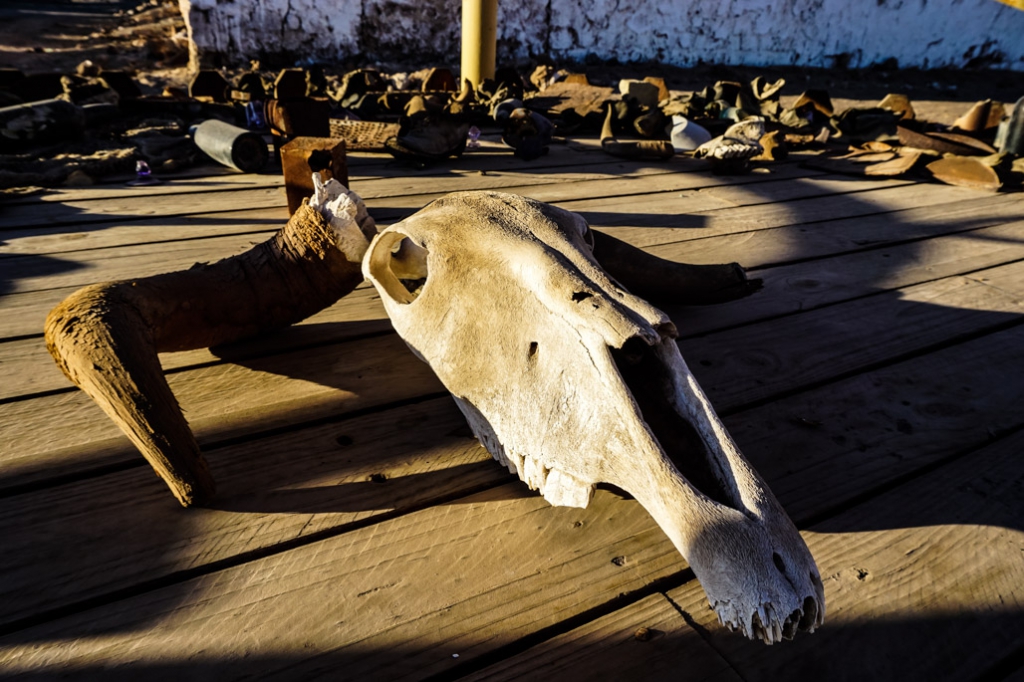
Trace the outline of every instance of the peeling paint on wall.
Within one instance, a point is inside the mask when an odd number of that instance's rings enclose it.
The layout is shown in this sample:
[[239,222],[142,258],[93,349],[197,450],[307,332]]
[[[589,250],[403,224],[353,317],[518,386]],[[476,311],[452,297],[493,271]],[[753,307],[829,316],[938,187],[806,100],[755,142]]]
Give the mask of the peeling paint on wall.
[[[498,50],[499,62],[521,62],[543,54],[555,59],[582,59],[588,56],[630,62],[653,60],[683,66],[707,63],[862,67],[895,59],[901,67],[933,68],[975,66],[1024,70],[1024,12],[994,0],[876,0],[870,3],[838,0],[646,0],[500,0]],[[337,61],[349,58],[368,61],[459,64],[461,0],[179,0],[195,45],[205,62],[244,63],[247,59],[268,57]]]

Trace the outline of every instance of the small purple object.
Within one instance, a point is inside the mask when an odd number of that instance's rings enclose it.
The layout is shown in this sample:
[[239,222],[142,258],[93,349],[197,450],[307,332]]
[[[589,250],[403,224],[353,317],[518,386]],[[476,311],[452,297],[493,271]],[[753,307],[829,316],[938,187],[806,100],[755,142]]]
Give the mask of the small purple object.
[[471,126],[468,131],[467,138],[467,148],[477,148],[480,146],[479,142],[479,138],[481,134],[481,130],[475,126]]
[[251,130],[261,130],[267,128],[263,112],[264,108],[263,102],[258,100],[249,102],[245,106],[245,111],[247,127]]
[[127,185],[132,186],[144,186],[160,184],[160,180],[152,175],[152,171],[145,160],[138,160],[136,163],[136,179],[128,182]]

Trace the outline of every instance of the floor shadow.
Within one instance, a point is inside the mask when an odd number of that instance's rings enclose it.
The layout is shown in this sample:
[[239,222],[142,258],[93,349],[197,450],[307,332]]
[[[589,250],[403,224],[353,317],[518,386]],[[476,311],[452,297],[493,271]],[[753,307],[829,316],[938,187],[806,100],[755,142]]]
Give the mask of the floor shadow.
[[[85,269],[86,265],[44,255],[27,255],[21,257],[16,264],[0,256],[0,296],[18,292],[18,281],[26,277],[45,277]],[[0,242],[1,248],[5,242]]]
[[[84,481],[54,488],[52,499],[34,496],[5,516],[7,526],[30,519],[4,561],[10,573],[20,566],[36,567],[16,589],[28,591],[63,584],[63,592],[40,601],[39,612],[96,599],[99,606],[130,586],[149,591],[160,575],[176,575],[208,559],[181,549],[193,533],[205,533],[221,512],[244,517],[234,532],[252,532],[248,524],[274,526],[274,518],[294,515],[355,514],[428,505],[439,486],[457,480],[466,490],[508,479],[498,466],[486,460],[402,475],[407,462],[454,440],[476,449],[455,406],[446,401],[443,408],[428,403],[408,405],[392,412],[360,413],[350,421],[329,421],[312,429],[287,429],[260,438],[259,451],[244,437],[208,453],[225,492],[215,511],[181,511],[147,470],[122,471],[104,476],[109,495],[98,505]],[[1024,612],[1010,606],[1002,611],[960,612],[917,618],[911,614],[835,628],[845,647],[829,647],[830,656],[815,654],[815,637],[796,643],[805,656],[793,657],[791,648],[774,647],[766,661],[790,661],[776,679],[860,679],[892,680],[945,678],[957,652],[968,652],[974,640],[956,636],[967,632],[989,641],[1023,630]],[[330,638],[308,649],[275,656],[234,655],[209,662],[189,660],[190,651],[175,651],[179,660],[164,664],[147,663],[141,653],[104,672],[104,678],[153,678],[228,679],[279,672],[283,678],[307,679],[316,674],[354,674],[361,666],[400,673],[405,659],[412,675],[421,677],[451,669],[449,661],[435,668],[417,667],[426,649],[397,645],[367,647],[357,654],[330,653]],[[872,421],[870,416],[884,406],[851,403],[847,428],[871,428],[879,439],[902,433],[905,445],[927,438],[927,456],[920,459],[922,467],[987,443],[989,427],[1000,433],[1020,425],[1022,418],[1009,413],[1024,401],[1024,355],[996,368],[1007,379],[1001,392],[990,391],[994,373],[979,373],[970,385],[970,394],[950,394],[949,402],[970,402],[970,409],[949,417],[975,423],[965,436],[950,435],[945,442],[898,411]],[[906,242],[902,259],[881,260],[885,246],[850,244],[848,252],[876,250],[880,260],[860,273],[834,273],[834,254],[811,251],[808,231],[835,229],[817,215],[801,216],[801,202],[795,201],[789,224],[776,232],[789,245],[784,263],[820,263],[821,282],[849,281],[853,297],[866,298],[888,291],[899,269],[928,259],[923,243]],[[157,599],[132,601],[130,615],[96,617],[91,611],[70,615],[43,630],[26,629],[8,633],[3,643],[36,643],[118,632],[145,632],[166,617],[168,604],[188,598],[188,589],[178,588]],[[846,461],[860,446],[811,429],[788,431],[786,440],[771,444],[771,433],[757,450],[757,464],[771,469],[770,485],[788,474],[791,450],[815,452],[807,483],[827,487],[844,474],[829,461]],[[319,375],[312,364],[291,364],[286,371],[256,342],[217,352],[223,360],[337,388],[347,388],[345,375]],[[909,500],[906,513],[894,514],[881,523],[858,524],[855,515],[827,531],[843,532],[962,523],[951,509],[915,506]],[[688,238],[704,226],[702,216],[634,214],[624,211],[588,214],[595,226],[650,222],[650,227],[684,229]],[[1021,517],[995,507],[969,519],[975,525],[1007,525],[1021,531]],[[983,335],[986,329],[1016,329],[1022,315],[996,312],[970,335]],[[870,477],[859,484],[861,493],[892,482],[883,455],[870,451],[879,461]],[[881,218],[893,234],[927,232],[896,211]],[[882,212],[859,195],[844,195],[841,204],[861,217]],[[899,404],[918,390],[910,381],[889,386],[891,403]],[[672,311],[682,330],[705,314],[696,308]],[[908,301],[904,308],[908,326],[928,306],[935,310],[943,305]],[[315,345],[337,329],[297,330]],[[756,308],[774,292],[770,281],[765,290],[739,305]],[[133,563],[131,575],[105,572],[127,555]],[[83,667],[60,670],[70,676],[95,674],[101,669],[90,662]],[[924,657],[925,642],[942,642],[940,657]],[[77,575],[94,575],[89,586],[74,585]],[[747,450],[751,434],[736,433],[740,447]],[[935,348],[911,348],[893,361]],[[806,307],[766,313],[779,318]],[[810,300],[809,308],[833,305],[827,300]],[[309,349],[310,353],[331,352],[330,344]],[[42,679],[46,674],[29,672],[23,679]],[[837,333],[851,320],[836,319]],[[756,367],[749,376],[751,386],[758,382]],[[756,195],[760,189],[754,183],[744,187]],[[1020,644],[1014,640],[1006,643],[1006,652]],[[779,281],[779,287],[804,285]],[[358,610],[338,617],[358,617]]]
[[[493,663],[486,671],[503,679],[537,679],[543,669],[545,679],[572,681],[639,679],[665,682],[679,680],[680,671],[701,672],[713,679],[723,679],[721,658],[706,671],[707,646],[681,623],[679,631],[649,630],[648,640],[634,641],[634,632],[650,622],[636,616],[621,618],[608,632],[570,637],[546,653],[547,663],[530,658],[531,651],[503,662],[471,653],[492,646],[490,639],[505,639],[489,628],[461,637],[456,645],[447,641],[443,632],[427,632],[415,640],[400,643],[376,636],[352,645],[350,627],[342,620],[337,639],[322,627],[311,627],[307,635],[293,630],[255,653],[245,647],[245,636],[224,647],[222,638],[200,642],[191,637],[179,657],[169,659],[164,649],[151,640],[133,646],[130,656],[112,650],[109,660],[72,659],[70,664],[33,669],[30,662],[9,657],[0,679],[37,680],[181,680],[218,682],[264,678],[279,680],[343,679],[382,680],[404,679],[455,680]],[[744,680],[790,682],[825,680],[832,682],[998,679],[1015,669],[1003,670],[991,657],[1011,653],[1019,644],[1017,635],[1024,627],[1024,613],[999,611],[914,617],[889,617],[869,623],[840,623],[770,648],[741,640],[738,635],[711,636],[711,645],[739,658],[738,672]],[[101,623],[74,631],[77,637],[99,636],[104,630]],[[253,625],[239,621],[238,628],[247,629]],[[985,677],[992,670],[998,677]]]

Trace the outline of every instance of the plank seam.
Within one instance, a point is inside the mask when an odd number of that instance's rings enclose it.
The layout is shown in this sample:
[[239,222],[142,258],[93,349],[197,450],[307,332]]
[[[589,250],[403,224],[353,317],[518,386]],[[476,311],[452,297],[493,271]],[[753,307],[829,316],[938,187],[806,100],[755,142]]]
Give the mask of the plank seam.
[[[448,392],[436,392],[362,408],[339,415],[326,416],[311,420],[250,432],[240,435],[201,443],[201,452],[210,453],[222,448],[244,444],[251,441],[291,433],[309,428],[331,424],[340,424],[350,420],[451,396]],[[79,482],[115,472],[150,466],[142,457],[83,469],[72,473],[45,478],[31,482],[0,487],[0,499],[8,498]]]
[[653,581],[644,586],[627,593],[622,593],[610,600],[529,634],[515,641],[497,648],[465,662],[461,662],[442,672],[424,678],[419,682],[449,682],[475,673],[491,665],[501,662],[591,621],[631,605],[649,596],[677,588],[696,578],[689,567]]
[[1024,325],[1024,315],[1020,315],[1019,318],[998,323],[951,337],[947,339],[852,369],[821,379],[788,389],[720,411],[721,416],[730,416],[774,402],[785,399],[863,374],[886,368],[994,334],[1004,332]]
[[712,328],[694,335],[680,335],[679,340],[702,338],[707,336],[744,327],[756,323],[760,323],[778,320],[808,312],[825,309],[834,306],[862,300],[940,281],[960,277],[966,277],[971,274],[997,268],[1004,267],[1022,262],[1024,258],[1019,258],[994,264],[989,264],[973,269],[918,281],[891,289],[882,289],[864,294],[822,303],[818,305],[807,307],[802,307],[796,310],[766,316]]
[[747,678],[743,676],[738,668],[714,645],[714,641],[707,629],[693,618],[691,614],[682,608],[666,591],[663,595],[671,606],[691,629],[701,638],[710,650],[714,652],[721,661],[735,674],[737,678],[746,682]]
[[[696,173],[698,169],[677,169],[644,175],[630,174],[597,179],[577,179],[553,178],[549,181],[532,184],[514,185],[496,188],[491,191],[514,190],[527,191],[531,189],[557,185],[584,185],[590,182],[601,182],[609,180],[626,179],[640,180],[646,178],[666,176],[675,174],[684,175]],[[160,218],[179,218],[202,215],[216,215],[235,212],[250,212],[253,208],[229,208],[231,209],[191,211],[180,213],[168,213],[155,217],[151,215],[128,216],[117,219],[118,224],[151,221]],[[738,186],[742,187],[789,181],[795,179],[812,178],[830,175],[823,172],[809,172],[799,178],[766,176],[751,181],[733,184],[711,184],[688,187],[684,191],[696,191]],[[46,227],[65,227],[79,225],[100,225],[106,222],[112,222],[108,216],[95,216],[95,220],[55,221],[44,225],[19,223],[5,226],[0,224],[0,233],[28,229],[42,229]],[[434,192],[387,193],[364,197],[367,202],[405,197],[413,198],[418,197],[443,196],[444,192]],[[619,194],[607,194],[604,198],[625,198],[641,196],[652,196],[682,191],[678,189],[650,192],[630,191]],[[271,210],[285,207],[285,203],[262,206],[259,210]],[[839,192],[834,194],[849,194],[875,190],[883,188],[869,188],[845,192]],[[50,252],[45,253],[74,253],[95,249],[79,249]],[[22,254],[0,254],[0,258],[18,257]],[[585,201],[589,199],[571,199],[560,203],[571,203],[575,201]],[[390,220],[390,216],[386,213],[380,216],[380,220]],[[751,205],[761,205],[779,202],[763,201]],[[161,196],[189,196],[193,193],[178,195],[170,194]],[[801,197],[790,201],[805,199],[809,197]],[[190,239],[203,239],[212,237],[198,237]],[[108,201],[98,198],[93,201]],[[369,207],[373,216],[373,207]],[[108,246],[95,248],[113,248]],[[45,255],[41,252],[33,255]]]
[[[1010,226],[1022,222],[1014,218],[1004,218],[995,221],[973,226],[967,229],[945,232],[938,235],[929,235],[863,245],[862,247],[820,255],[774,262],[770,262],[748,268],[747,271],[758,271],[783,266],[788,266],[812,262],[849,254],[861,253],[890,248],[952,236],[962,235],[981,230],[990,229],[995,227]],[[760,231],[767,232],[777,229],[785,229],[799,225],[793,224]],[[905,210],[909,211],[918,209],[911,208],[887,213],[898,213]],[[869,214],[872,216],[885,215],[886,213],[879,214]],[[699,239],[708,239],[715,238],[709,236]],[[866,215],[857,217],[871,217]],[[731,233],[732,234],[746,234],[744,233]],[[671,244],[684,242],[671,242]],[[757,229],[749,232],[757,232]]]
[[[890,210],[884,210],[836,219],[828,218],[809,220],[802,222],[788,223],[767,228],[759,228],[713,235],[697,236],[687,239],[645,244],[643,248],[647,249],[657,247],[716,238],[762,232],[768,233],[775,230],[847,220],[862,219],[928,208],[934,208],[945,205],[963,203],[962,199],[941,203]],[[1010,219],[1005,222],[1000,222],[974,227],[957,232],[948,232],[935,236],[928,236],[893,242],[885,242],[879,246],[895,245],[909,241],[918,241],[990,227],[1017,222],[1016,220]],[[812,200],[837,196],[836,193],[805,197],[800,197],[781,202],[768,202],[754,205],[782,205],[792,202]],[[738,207],[724,207],[695,213],[692,215],[705,215],[724,210],[734,210]],[[884,187],[845,193],[848,194],[879,191]],[[760,269],[776,266],[776,262],[755,266]],[[779,262],[789,264],[804,262],[804,259],[795,259],[791,261]],[[807,261],[817,260],[823,257],[811,257]]]
[[[922,477],[970,456],[979,450],[1015,436],[1024,430],[1024,422],[999,430],[989,430],[989,440],[982,444],[972,446],[937,459],[864,491],[838,504],[802,518],[797,527],[804,529],[820,524],[866,503],[875,498],[909,484]],[[1024,646],[1020,654],[1024,655]]]
[[507,480],[473,486],[450,494],[437,497],[403,509],[377,514],[280,542],[274,545],[244,552],[200,566],[173,572],[163,576],[43,611],[0,625],[0,638],[19,631],[174,585],[322,541],[412,513],[432,507],[456,502],[461,499],[507,484]]
[[[326,339],[321,341],[284,347],[270,352],[262,352],[240,353],[227,358],[221,358],[185,365],[164,370],[164,376],[187,371],[238,363],[242,361],[267,358],[303,351],[384,337],[389,337],[395,333],[392,329],[354,335],[340,339]],[[81,389],[73,385],[10,397],[0,398],[0,405],[38,398],[74,392]],[[40,334],[36,336],[30,336],[20,340],[40,338],[44,335]],[[0,339],[0,344],[10,341],[15,341],[20,339]]]

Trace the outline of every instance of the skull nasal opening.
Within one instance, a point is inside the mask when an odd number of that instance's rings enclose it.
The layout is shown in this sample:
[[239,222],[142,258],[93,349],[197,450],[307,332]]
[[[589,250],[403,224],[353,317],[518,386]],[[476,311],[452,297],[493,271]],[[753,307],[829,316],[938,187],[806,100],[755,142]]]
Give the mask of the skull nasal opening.
[[[609,348],[619,373],[637,404],[642,419],[656,439],[663,451],[692,486],[714,501],[729,507],[735,507],[736,503],[729,492],[729,486],[722,479],[722,473],[696,428],[676,408],[673,401],[675,389],[669,369],[659,356],[656,348],[640,337],[631,337],[619,348]],[[674,343],[673,339],[664,337],[660,343]]]

